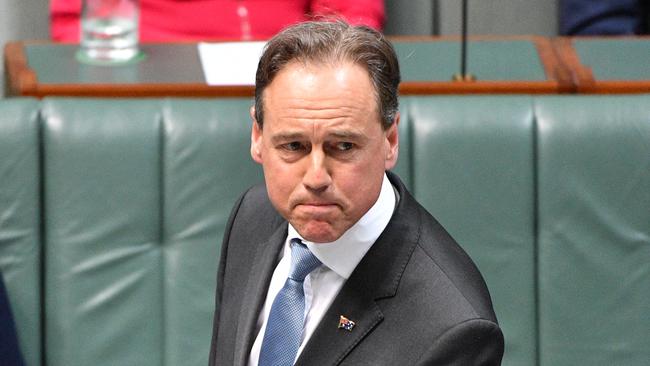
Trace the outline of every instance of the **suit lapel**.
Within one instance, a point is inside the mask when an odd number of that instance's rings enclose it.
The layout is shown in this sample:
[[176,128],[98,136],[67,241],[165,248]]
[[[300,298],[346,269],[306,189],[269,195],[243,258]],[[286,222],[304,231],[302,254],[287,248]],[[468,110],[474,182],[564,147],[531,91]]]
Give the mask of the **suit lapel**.
[[285,221],[274,233],[267,242],[258,245],[255,257],[252,264],[244,295],[240,312],[236,337],[234,365],[243,366],[247,364],[250,352],[255,336],[254,331],[258,317],[266,297],[266,293],[281,249],[285,240],[287,229],[287,225]]
[[[323,317],[321,321],[305,347],[296,363],[296,366],[319,365],[337,365],[350,351],[356,345],[382,321],[383,315],[373,298],[346,283],[346,284]],[[341,314],[356,323],[351,331],[337,328]]]
[[[296,362],[296,366],[321,365],[337,365],[385,318],[377,300],[395,297],[401,277],[415,247],[420,234],[420,217],[414,200],[395,176],[389,175],[401,198],[387,227],[350,276],[319,324]],[[350,331],[338,328],[339,319],[341,315],[355,322],[354,328]]]

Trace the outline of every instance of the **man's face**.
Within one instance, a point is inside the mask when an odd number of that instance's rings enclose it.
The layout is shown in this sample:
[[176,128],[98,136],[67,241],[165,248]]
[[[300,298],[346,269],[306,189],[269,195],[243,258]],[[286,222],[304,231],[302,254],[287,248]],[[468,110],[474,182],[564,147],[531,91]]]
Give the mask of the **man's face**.
[[287,219],[305,239],[314,242],[330,242],[336,240],[365,214],[378,198],[385,170],[393,167],[397,159],[398,147],[397,121],[387,130],[382,129],[374,90],[367,71],[352,62],[335,65],[316,65],[293,62],[280,71],[264,92],[264,122],[263,129],[253,122],[251,152],[254,160],[263,165],[265,179],[270,200],[283,217]]

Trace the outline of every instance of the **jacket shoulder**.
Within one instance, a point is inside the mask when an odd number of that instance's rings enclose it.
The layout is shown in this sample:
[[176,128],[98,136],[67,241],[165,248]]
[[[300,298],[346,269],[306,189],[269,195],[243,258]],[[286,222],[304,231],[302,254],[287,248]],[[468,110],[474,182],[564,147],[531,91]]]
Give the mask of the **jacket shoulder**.
[[235,206],[231,215],[232,224],[229,234],[229,241],[236,239],[236,242],[258,243],[264,241],[270,237],[284,220],[275,209],[270,201],[264,184],[260,184],[250,188],[244,193],[240,199],[239,204]]
[[490,295],[484,279],[475,263],[465,251],[436,219],[416,201],[421,219],[421,233],[417,246],[424,255],[440,270],[442,279],[449,282],[449,285],[455,289],[455,294],[460,302],[465,302],[475,313],[476,318],[484,319],[496,323],[497,321]]

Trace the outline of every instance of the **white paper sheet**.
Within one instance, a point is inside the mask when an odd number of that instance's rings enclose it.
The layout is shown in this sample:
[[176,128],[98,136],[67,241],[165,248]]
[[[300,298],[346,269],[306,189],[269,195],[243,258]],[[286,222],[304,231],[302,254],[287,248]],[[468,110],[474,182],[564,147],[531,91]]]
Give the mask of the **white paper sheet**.
[[198,50],[206,82],[209,85],[255,85],[255,78],[256,68],[264,46],[267,42],[224,42],[220,43],[198,43]]

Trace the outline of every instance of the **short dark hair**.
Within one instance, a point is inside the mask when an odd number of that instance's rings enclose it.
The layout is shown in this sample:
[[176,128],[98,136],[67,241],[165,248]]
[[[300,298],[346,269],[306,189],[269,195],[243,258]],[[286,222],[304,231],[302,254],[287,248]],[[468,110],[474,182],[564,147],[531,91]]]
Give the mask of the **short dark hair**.
[[259,126],[263,127],[263,94],[265,89],[288,63],[295,61],[306,63],[333,64],[349,61],[359,65],[366,69],[374,87],[383,128],[386,129],[393,124],[398,108],[398,88],[400,81],[399,65],[393,46],[382,34],[366,26],[352,26],[342,21],[312,21],[300,23],[287,28],[275,36],[268,42],[260,59],[256,74],[255,105],[255,117]]

